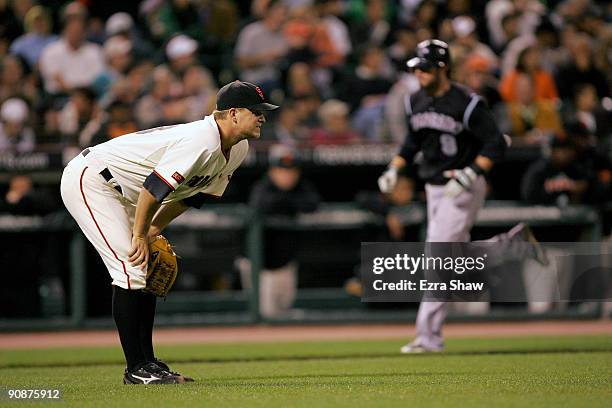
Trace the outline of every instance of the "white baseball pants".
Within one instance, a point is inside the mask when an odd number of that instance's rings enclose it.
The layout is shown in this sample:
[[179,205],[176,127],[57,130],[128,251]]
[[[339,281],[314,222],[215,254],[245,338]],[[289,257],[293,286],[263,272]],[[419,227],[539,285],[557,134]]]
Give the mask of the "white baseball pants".
[[[426,185],[427,209],[428,213],[427,242],[470,242],[470,231],[475,221],[479,209],[483,206],[486,194],[486,182],[483,176],[479,176],[470,189],[453,198],[444,195],[444,185]],[[442,327],[447,315],[447,303],[439,301],[425,301],[420,303],[416,323],[417,336],[414,343],[430,349],[442,349],[444,345],[442,333]]]
[[100,173],[105,168],[104,164],[97,161],[90,152],[85,158],[81,153],[70,161],[64,170],[61,181],[61,194],[64,204],[87,238],[99,253],[112,279],[112,284],[125,289],[143,289],[146,285],[146,271],[132,267],[128,261],[128,253],[131,248],[132,228],[135,210],[135,206],[123,198],[122,194],[114,188],[114,185],[104,179]]

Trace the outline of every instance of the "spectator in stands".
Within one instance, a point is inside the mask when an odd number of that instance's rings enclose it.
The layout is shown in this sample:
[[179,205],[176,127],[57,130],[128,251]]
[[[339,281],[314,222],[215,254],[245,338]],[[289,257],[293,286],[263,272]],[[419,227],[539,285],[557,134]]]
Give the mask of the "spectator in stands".
[[295,147],[302,144],[307,140],[308,134],[308,130],[301,122],[299,111],[295,107],[295,103],[291,101],[284,102],[280,110],[278,118],[272,126],[271,132],[262,132],[262,135],[271,134],[273,137],[275,142],[279,144]]
[[590,204],[601,205],[612,201],[612,156],[607,155],[605,151],[598,146],[597,139],[593,133],[579,122],[567,122],[564,128],[568,138],[575,144],[577,156],[576,161],[584,170],[587,175],[589,185],[583,201]]
[[179,82],[169,69],[165,66],[159,66],[154,69],[152,77],[152,86],[150,92],[142,97],[136,104],[135,113],[138,124],[142,128],[147,128],[169,124],[169,118],[164,118],[164,102],[177,95],[181,92]]
[[342,0],[315,0],[316,9],[322,25],[328,34],[331,41],[335,46],[335,50],[344,58],[348,57],[352,49],[350,34],[347,26],[338,16],[342,14],[344,6]]
[[27,125],[30,114],[29,108],[27,104],[23,99],[17,98],[12,98],[3,102],[0,108],[0,152],[11,152],[20,153],[31,152],[35,147],[35,135],[31,128]]
[[315,84],[312,77],[312,71],[309,65],[303,62],[296,62],[290,66],[287,72],[287,76],[286,93],[288,98],[299,98],[305,96],[319,93],[319,90]]
[[537,47],[541,56],[540,60],[543,68],[546,72],[552,73],[556,73],[557,67],[561,65],[568,57],[568,52],[562,47],[560,47],[560,36],[555,26],[551,23],[549,19],[543,18],[536,30],[534,34],[531,33],[519,36],[511,41],[503,52],[502,57],[501,72],[504,74],[510,72],[516,66],[519,54],[528,47],[533,46]]
[[501,126],[504,131],[528,144],[537,144],[547,140],[553,135],[562,135],[563,132],[561,120],[555,106],[554,102],[547,100],[537,100],[535,96],[533,80],[528,74],[519,74],[514,82],[515,89],[512,91],[518,98],[514,101],[507,103],[507,111],[509,122],[509,126],[505,125]]
[[573,24],[580,20],[587,12],[589,7],[593,5],[591,1],[577,0],[565,0],[558,3],[552,15],[556,24],[560,26]]
[[132,52],[136,59],[146,58],[150,58],[156,53],[150,42],[135,25],[131,16],[125,12],[117,12],[109,17],[105,24],[105,33],[107,40],[113,37],[122,38],[129,41],[132,46]]
[[521,189],[523,199],[530,203],[535,204],[553,205],[564,206],[571,203],[581,203],[586,195],[589,186],[587,172],[576,161],[577,155],[575,143],[570,137],[556,137],[552,139],[550,156],[534,162],[528,169],[523,177]]
[[196,53],[198,49],[198,43],[194,39],[182,34],[180,34],[172,38],[167,44],[165,49],[169,64],[170,70],[179,78],[181,78],[187,69],[192,66],[198,64]]
[[457,16],[452,21],[452,27],[455,38],[456,39],[449,44],[451,56],[453,57],[453,63],[464,60],[472,56],[478,56],[486,60],[492,69],[496,69],[499,63],[498,58],[489,46],[479,41],[478,35],[476,29],[476,22],[471,16]]
[[132,44],[130,40],[121,36],[115,36],[106,40],[104,44],[104,51],[106,58],[106,68],[93,82],[92,87],[101,98],[108,92],[113,84],[125,78],[125,76],[133,61],[132,54]]
[[[452,23],[452,19],[446,17],[438,21],[437,34],[437,38],[449,44],[455,40],[455,34],[454,29]],[[454,57],[454,53],[452,56]]]
[[350,104],[353,111],[357,109],[375,104],[379,100],[387,93],[393,84],[394,80],[394,73],[389,60],[386,57],[382,49],[375,46],[366,46],[361,48],[359,58],[359,63],[352,74],[347,80],[345,97],[346,102]]
[[105,106],[115,100],[120,100],[125,103],[135,106],[139,99],[145,92],[150,80],[154,68],[153,63],[149,60],[145,59],[134,62],[127,70],[125,78],[121,78],[112,84],[110,91],[106,95],[104,99],[101,103]]
[[16,55],[25,60],[32,70],[37,66],[40,56],[44,48],[51,43],[57,40],[59,36],[52,34],[52,23],[50,14],[43,6],[34,6],[27,12],[24,22],[26,33],[19,37],[10,45],[10,53]]
[[351,34],[354,49],[360,47],[365,44],[369,44],[380,47],[389,46],[393,38],[392,33],[392,27],[386,16],[387,10],[387,0],[365,0],[365,18],[362,22],[351,24]]
[[288,64],[299,62],[307,63],[311,68],[313,80],[320,89],[328,89],[332,82],[334,68],[340,69],[344,60],[344,56],[334,42],[327,24],[319,18],[314,8],[309,6],[305,6],[295,9],[283,30],[289,49],[286,59]]
[[420,85],[414,73],[406,71],[400,73],[399,77],[386,96],[385,101],[384,123],[390,139],[392,141],[401,145],[407,134],[407,129],[405,105],[405,99],[420,89]]
[[493,73],[493,67],[488,60],[478,55],[472,55],[457,69],[462,72],[462,82],[475,92],[482,96],[493,112],[497,111],[503,103],[500,95],[497,89],[497,83]]
[[38,119],[35,123],[35,132],[38,144],[44,144],[51,148],[57,147],[60,148],[63,137],[60,131],[60,113],[63,108],[63,104],[62,101],[53,101],[48,99],[43,103],[39,105],[36,112],[38,115]]
[[199,120],[205,116],[211,114],[215,107],[216,103],[216,95],[218,91],[216,84],[210,72],[200,65],[195,65],[188,68],[184,73],[182,83],[183,97],[186,108],[186,111],[184,116],[185,120],[189,122]]
[[384,112],[385,97],[393,85],[394,81],[393,72],[390,64],[381,48],[374,46],[364,47],[360,55],[359,64],[345,86],[345,101],[350,104],[353,115],[354,127],[359,130],[368,140],[380,141],[382,137],[382,124]]
[[15,96],[22,97],[32,104],[38,102],[39,96],[39,92],[36,85],[36,77],[32,74],[26,74],[22,63],[20,59],[12,55],[8,55],[0,60],[0,102]]
[[386,229],[385,235],[374,239],[377,241],[404,241],[405,237],[405,229],[403,224],[398,215],[391,212],[391,208],[399,206],[405,206],[412,202],[415,196],[415,191],[416,187],[414,175],[404,169],[398,175],[398,180],[392,191],[388,194],[384,194],[379,192],[366,191],[362,191],[358,193],[355,199],[358,206],[385,217]]
[[117,12],[112,15],[106,20],[105,25],[105,34],[107,39],[112,37],[116,35],[122,36],[126,36],[126,38],[131,40],[129,37],[131,32],[134,28],[134,22],[132,18],[129,13],[123,12]]
[[478,4],[472,0],[448,0],[445,5],[445,12],[446,16],[452,18],[463,15],[472,14],[482,14],[484,10],[476,10]]
[[511,43],[513,41],[521,36],[520,29],[520,14],[515,12],[509,12],[508,14],[504,15],[501,21],[501,28],[505,38],[503,43],[497,47],[493,47],[494,51],[498,54],[503,54]]
[[322,127],[313,129],[310,138],[311,143],[316,145],[321,144],[348,144],[358,142],[360,138],[358,133],[351,128],[349,118],[349,106],[345,103],[334,98],[322,103],[318,111],[319,118],[321,122]]
[[287,55],[288,49],[287,41],[282,32],[282,27],[287,14],[286,6],[279,0],[271,0],[263,18],[247,25],[239,33],[234,51],[235,60],[240,72],[240,79],[246,81],[260,84],[265,93],[280,87],[280,65],[283,58]]
[[38,215],[45,215],[51,212],[57,208],[52,199],[42,190],[38,190],[34,189],[32,180],[29,175],[20,174],[12,176],[9,182],[9,187],[6,193],[0,201],[0,213],[7,213],[13,215],[31,216]]
[[184,96],[183,92],[182,87],[179,87],[176,93],[172,93],[169,97],[164,100],[162,104],[162,117],[165,124],[171,125],[180,123],[185,122],[185,117],[188,112],[187,102]]
[[565,100],[571,100],[574,94],[574,87],[579,84],[587,83],[593,85],[597,92],[599,98],[610,96],[610,89],[605,76],[594,64],[591,39],[585,34],[577,34],[574,38],[570,49],[572,60],[566,65],[560,68],[556,77],[559,90],[561,97]]
[[71,91],[69,100],[60,112],[58,122],[61,135],[61,142],[70,145],[80,145],[80,134],[97,113],[99,108],[96,103],[96,94],[91,88],[77,88]]
[[137,131],[138,129],[136,122],[133,117],[131,106],[120,101],[114,101],[108,108],[100,127],[91,140],[91,146],[103,143],[117,137]]
[[436,1],[430,0],[424,0],[419,2],[411,16],[408,20],[407,25],[418,33],[421,30],[427,30],[427,38],[418,37],[419,42],[426,39],[431,38],[440,18],[438,5]]
[[558,98],[558,92],[553,78],[550,73],[544,71],[541,67],[539,49],[535,46],[531,46],[523,50],[519,55],[516,68],[502,77],[500,84],[500,93],[503,99],[507,102],[516,102],[520,96],[515,91],[517,88],[515,83],[521,74],[525,74],[529,76],[533,82],[535,92],[534,96],[536,100],[549,100],[555,102]]
[[312,93],[294,98],[295,108],[301,123],[308,128],[314,128],[320,126],[320,120],[318,115],[319,109],[322,103],[321,99],[317,93]]
[[161,5],[152,16],[152,20],[149,24],[154,28],[154,32],[161,40],[166,41],[170,39],[176,33],[181,32],[192,38],[201,41],[205,40],[204,33],[204,24],[201,18],[200,5],[196,2],[188,0],[168,0],[160,3]]
[[[492,46],[497,50],[502,50],[513,38],[533,32],[540,21],[540,16],[545,13],[545,8],[538,0],[494,0],[487,2],[485,10],[487,25]],[[509,29],[508,24],[515,26]]]
[[205,32],[204,50],[208,52],[221,50],[222,51],[233,46],[237,31],[241,24],[237,2],[234,0],[221,0],[223,1],[205,2],[201,5],[205,20],[203,28]]
[[399,72],[406,72],[406,63],[413,55],[417,45],[418,44],[416,34],[413,30],[403,28],[399,28],[395,32],[395,42],[388,48],[386,52],[393,64],[396,71]]
[[[64,25],[61,38],[43,49],[39,62],[40,69],[43,79],[45,90],[52,95],[66,94],[75,88],[90,86],[93,82],[105,69],[104,54],[100,46],[85,40],[85,34],[86,16],[79,12],[77,7],[70,7],[76,3],[72,3],[66,7],[62,20]],[[70,10],[78,10],[73,12]]]
[[588,83],[578,83],[575,87],[573,102],[564,114],[568,122],[576,122],[583,126],[590,133],[596,136],[600,142],[608,141],[612,134],[612,111],[603,109],[594,86]]
[[[309,182],[302,178],[296,151],[286,146],[276,146],[270,148],[270,166],[266,175],[256,183],[251,192],[248,205],[267,216],[283,216],[292,218],[301,213],[312,212],[316,210],[321,199],[314,186]],[[296,238],[296,233],[292,231],[275,230],[270,228],[264,232],[264,251],[263,268],[259,276],[260,313],[265,317],[281,317],[289,313],[295,298],[297,283],[298,262],[296,258],[299,246]],[[242,276],[243,286],[250,288],[250,264],[243,259],[239,264]]]

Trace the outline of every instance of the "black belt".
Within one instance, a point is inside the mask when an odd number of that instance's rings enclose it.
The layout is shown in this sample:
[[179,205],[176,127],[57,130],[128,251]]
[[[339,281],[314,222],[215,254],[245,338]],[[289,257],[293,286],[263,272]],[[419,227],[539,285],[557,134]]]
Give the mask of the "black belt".
[[[111,173],[108,168],[104,168],[104,169],[99,172],[99,173],[107,182],[111,183],[111,182],[114,178],[114,177]],[[86,156],[90,153],[90,150],[91,149],[87,148],[83,150],[81,154],[85,157]],[[115,188],[118,192],[122,193],[121,185],[120,187],[115,181],[113,188]]]

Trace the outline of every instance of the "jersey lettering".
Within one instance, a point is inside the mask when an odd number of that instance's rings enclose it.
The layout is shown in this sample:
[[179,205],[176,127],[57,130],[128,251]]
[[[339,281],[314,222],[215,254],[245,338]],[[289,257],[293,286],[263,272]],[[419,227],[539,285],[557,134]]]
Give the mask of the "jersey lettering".
[[439,140],[442,153],[447,156],[454,156],[458,153],[458,148],[455,136],[450,134],[444,133],[446,134],[441,134]]
[[209,174],[205,176],[193,176],[187,183],[188,186],[192,188],[200,187],[207,184],[212,180]]
[[433,129],[453,134],[459,134],[463,129],[463,125],[452,117],[438,112],[424,112],[411,115],[410,122],[413,130],[416,131],[425,128]]

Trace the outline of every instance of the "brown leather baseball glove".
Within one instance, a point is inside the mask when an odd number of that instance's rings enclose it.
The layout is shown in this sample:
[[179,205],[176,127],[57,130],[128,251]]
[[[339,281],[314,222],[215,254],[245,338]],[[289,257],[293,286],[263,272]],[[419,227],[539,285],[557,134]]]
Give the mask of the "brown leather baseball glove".
[[146,286],[143,291],[165,298],[175,282],[178,272],[177,259],[176,255],[167,239],[159,234],[154,240],[149,243],[149,258],[146,283]]

